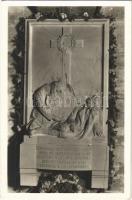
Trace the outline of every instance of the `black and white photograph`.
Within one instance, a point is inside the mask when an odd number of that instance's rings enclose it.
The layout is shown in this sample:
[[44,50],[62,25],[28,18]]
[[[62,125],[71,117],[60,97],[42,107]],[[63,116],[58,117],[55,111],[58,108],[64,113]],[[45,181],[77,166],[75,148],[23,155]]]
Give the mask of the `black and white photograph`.
[[8,6],[8,105],[8,124],[7,173],[7,183],[8,193],[107,193],[116,194],[125,192],[125,139],[126,135],[125,128],[125,30],[125,6],[114,6],[109,6],[47,6]]

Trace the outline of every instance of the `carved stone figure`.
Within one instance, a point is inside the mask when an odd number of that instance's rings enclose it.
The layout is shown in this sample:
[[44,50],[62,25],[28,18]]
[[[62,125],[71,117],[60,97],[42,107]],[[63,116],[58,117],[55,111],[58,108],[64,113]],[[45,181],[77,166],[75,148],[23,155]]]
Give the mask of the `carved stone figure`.
[[102,129],[101,131],[102,123],[102,114],[101,110],[97,106],[95,100],[96,96],[91,97],[87,98],[83,105],[76,106],[72,104],[76,98],[73,89],[69,83],[64,83],[60,80],[52,82],[48,84],[45,84],[36,90],[33,95],[33,104],[34,106],[31,114],[30,121],[27,126],[27,128],[31,134],[47,134],[59,137],[68,138],[70,137],[75,138],[83,138],[87,136],[91,133],[98,136],[102,136]]

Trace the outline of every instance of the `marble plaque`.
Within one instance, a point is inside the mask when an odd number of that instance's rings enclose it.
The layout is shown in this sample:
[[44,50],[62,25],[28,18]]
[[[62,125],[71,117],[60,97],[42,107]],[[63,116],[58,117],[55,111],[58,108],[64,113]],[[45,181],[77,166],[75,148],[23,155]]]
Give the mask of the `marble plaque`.
[[38,143],[36,147],[37,149],[37,169],[66,170],[80,170],[84,171],[91,170],[92,168],[92,146],[86,140],[84,141],[73,140],[54,138],[52,138],[54,139],[45,137],[43,138],[45,139],[41,138],[38,139]]

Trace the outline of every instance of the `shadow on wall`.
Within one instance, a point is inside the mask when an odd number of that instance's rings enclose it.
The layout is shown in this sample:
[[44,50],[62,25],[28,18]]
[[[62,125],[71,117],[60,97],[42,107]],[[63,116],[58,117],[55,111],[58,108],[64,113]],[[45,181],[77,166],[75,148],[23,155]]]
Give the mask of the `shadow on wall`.
[[12,137],[9,142],[8,149],[8,185],[9,187],[13,187],[14,190],[18,189],[18,187],[20,187],[19,166],[19,162],[20,148],[20,144],[22,140],[22,137],[20,135],[16,134],[13,136]]
[[11,39],[11,44],[15,47],[12,52],[10,56],[11,56],[13,61],[9,64],[11,64],[15,70],[15,74],[11,75],[13,85],[15,89],[13,92],[12,97],[11,103],[14,108],[15,111],[10,113],[10,116],[13,122],[13,125],[12,130],[14,134],[9,140],[8,147],[8,183],[9,187],[16,189],[19,187],[19,162],[20,144],[22,141],[22,126],[23,128],[22,122],[23,114],[22,116],[23,110],[23,89],[24,81],[23,77],[24,73],[24,40],[25,42],[24,35],[24,31],[25,33],[24,26],[25,20],[21,16],[18,23],[14,28],[16,30],[16,34],[12,40]]

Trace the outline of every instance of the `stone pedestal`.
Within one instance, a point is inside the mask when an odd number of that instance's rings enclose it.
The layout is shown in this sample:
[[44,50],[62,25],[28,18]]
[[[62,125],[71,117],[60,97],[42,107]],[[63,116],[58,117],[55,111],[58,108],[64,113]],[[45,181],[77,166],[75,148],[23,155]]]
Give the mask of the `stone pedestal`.
[[31,139],[26,136],[22,145],[21,143],[20,158],[20,184],[24,186],[35,186],[37,185],[40,173],[40,170],[50,170],[81,171],[92,171],[91,188],[108,188],[108,172],[109,154],[108,147],[105,142],[97,142],[97,140],[91,139],[80,140],[76,140],[62,139],[51,136],[33,136]]

